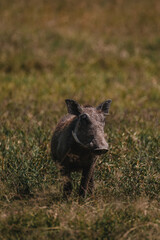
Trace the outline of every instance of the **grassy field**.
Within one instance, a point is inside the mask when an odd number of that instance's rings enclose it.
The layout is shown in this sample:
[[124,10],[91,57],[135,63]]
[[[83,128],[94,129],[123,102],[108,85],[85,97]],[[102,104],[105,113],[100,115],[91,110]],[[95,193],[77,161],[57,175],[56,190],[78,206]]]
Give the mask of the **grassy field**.
[[[160,19],[160,2],[156,0],[110,0],[106,1],[102,0],[60,0],[34,0],[30,1],[18,0],[0,0],[0,44],[1,48],[0,59],[0,240],[63,239],[129,239],[140,240],[144,239],[155,240],[159,239],[160,233]],[[82,104],[87,103],[95,106],[106,99],[112,99],[111,111],[107,119],[106,131],[110,148],[110,152],[97,161],[95,181],[96,187],[95,194],[81,201],[78,196],[78,188],[81,174],[73,174],[74,184],[74,190],[71,196],[67,201],[62,198],[62,188],[63,180],[57,168],[50,155],[50,141],[53,130],[59,118],[66,113],[65,98],[73,98]]]

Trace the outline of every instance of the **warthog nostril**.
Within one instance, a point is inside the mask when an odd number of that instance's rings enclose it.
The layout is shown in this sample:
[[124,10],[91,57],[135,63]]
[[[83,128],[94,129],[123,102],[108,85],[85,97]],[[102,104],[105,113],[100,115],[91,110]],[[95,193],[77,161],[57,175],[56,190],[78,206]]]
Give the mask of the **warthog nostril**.
[[96,148],[98,149],[94,149],[95,154],[100,155],[105,153],[109,150],[106,148],[101,148],[103,149],[100,148]]

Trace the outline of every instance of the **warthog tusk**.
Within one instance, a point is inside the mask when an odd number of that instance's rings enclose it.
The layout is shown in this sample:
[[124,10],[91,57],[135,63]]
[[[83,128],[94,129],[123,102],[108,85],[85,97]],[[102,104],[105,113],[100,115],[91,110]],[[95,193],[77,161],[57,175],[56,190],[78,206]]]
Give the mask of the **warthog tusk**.
[[89,147],[82,143],[78,138],[75,132],[73,131],[72,130],[72,135],[74,139],[76,142],[77,143],[79,144],[83,147],[89,149]]

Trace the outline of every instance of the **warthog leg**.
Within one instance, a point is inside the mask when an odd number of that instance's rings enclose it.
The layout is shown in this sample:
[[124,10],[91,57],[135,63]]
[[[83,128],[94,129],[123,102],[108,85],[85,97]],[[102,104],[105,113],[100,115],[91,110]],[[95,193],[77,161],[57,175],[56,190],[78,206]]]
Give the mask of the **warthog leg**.
[[71,179],[71,175],[70,171],[66,169],[62,169],[61,172],[62,176],[66,177],[65,178],[64,181],[63,192],[63,196],[66,197],[70,195],[72,191],[73,188]]
[[94,190],[94,175],[92,172],[92,176],[89,182],[88,187],[88,192],[89,194],[93,194]]
[[93,190],[94,183],[93,176],[95,164],[95,161],[93,161],[93,163],[88,168],[84,168],[82,172],[82,176],[81,181],[79,193],[80,196],[85,197],[87,193],[88,190],[90,194]]

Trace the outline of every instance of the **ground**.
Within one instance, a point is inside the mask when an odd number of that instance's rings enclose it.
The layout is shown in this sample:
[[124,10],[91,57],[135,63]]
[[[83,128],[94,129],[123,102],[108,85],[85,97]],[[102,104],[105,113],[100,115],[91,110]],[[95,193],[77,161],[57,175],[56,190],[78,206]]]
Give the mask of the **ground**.
[[[160,91],[160,2],[155,0],[141,0],[137,1],[125,0],[112,0],[108,1],[100,0],[71,0],[55,1],[47,0],[17,1],[1,0],[0,5],[0,44],[1,48],[0,61],[0,239],[137,239],[159,239],[160,233]],[[95,106],[107,99],[113,99],[105,130],[110,148],[109,153],[98,159],[95,178],[96,187],[94,195],[83,200],[78,198],[78,188],[81,174],[73,174],[74,188],[72,195],[68,200],[63,199],[62,192],[63,180],[50,154],[50,141],[53,130],[59,118],[67,112],[64,101],[67,97],[75,100],[82,104],[90,104]]]

